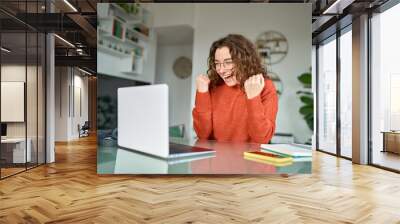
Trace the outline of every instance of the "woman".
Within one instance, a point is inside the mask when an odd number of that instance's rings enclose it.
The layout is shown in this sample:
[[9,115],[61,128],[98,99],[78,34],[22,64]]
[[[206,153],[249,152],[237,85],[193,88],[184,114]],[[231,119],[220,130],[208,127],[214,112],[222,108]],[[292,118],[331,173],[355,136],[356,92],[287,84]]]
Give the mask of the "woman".
[[196,85],[197,89],[196,94],[195,106],[192,112],[193,116],[194,128],[199,139],[215,139],[221,141],[268,143],[274,134],[278,102],[276,91],[272,81],[268,78],[264,68],[253,44],[241,35],[231,34],[214,42],[211,47],[208,60],[208,75],[199,75],[196,80]]

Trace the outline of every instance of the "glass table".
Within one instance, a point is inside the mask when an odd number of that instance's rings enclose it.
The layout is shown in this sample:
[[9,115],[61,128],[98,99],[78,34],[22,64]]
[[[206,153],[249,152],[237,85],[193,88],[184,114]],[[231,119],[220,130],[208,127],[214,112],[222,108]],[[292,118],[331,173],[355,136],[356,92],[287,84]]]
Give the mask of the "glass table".
[[312,164],[312,160],[295,162],[283,165],[269,162],[258,162],[245,159],[243,153],[247,151],[251,151],[260,150],[260,144],[248,143],[238,143],[210,141],[191,140],[176,138],[170,138],[171,142],[215,150],[215,154],[211,156],[203,156],[187,157],[175,160],[165,160],[131,150],[120,148],[117,145],[115,140],[107,142],[102,142],[98,145],[97,158],[97,170],[98,174],[297,174],[295,173],[307,174],[311,173]]

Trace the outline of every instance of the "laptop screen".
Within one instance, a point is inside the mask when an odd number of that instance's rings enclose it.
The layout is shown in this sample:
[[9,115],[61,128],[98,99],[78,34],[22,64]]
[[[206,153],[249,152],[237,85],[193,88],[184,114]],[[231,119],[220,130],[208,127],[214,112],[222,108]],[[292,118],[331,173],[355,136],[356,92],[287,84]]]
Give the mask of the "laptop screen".
[[168,112],[168,86],[165,84],[159,84],[155,85],[139,86],[132,87],[118,88],[118,103],[117,107],[118,119],[118,146],[165,158],[169,157],[169,142],[168,121],[169,117]]

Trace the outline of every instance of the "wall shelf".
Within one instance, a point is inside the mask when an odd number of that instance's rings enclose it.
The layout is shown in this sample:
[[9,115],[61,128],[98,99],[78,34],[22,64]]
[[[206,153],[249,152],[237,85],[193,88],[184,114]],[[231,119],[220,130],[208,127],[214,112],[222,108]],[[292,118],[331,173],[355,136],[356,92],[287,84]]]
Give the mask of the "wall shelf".
[[107,31],[107,30],[100,28],[97,29],[98,34],[102,35],[100,36],[105,35],[110,35],[112,34]]
[[[103,4],[98,5],[98,30],[97,34],[98,42],[98,50],[102,52],[98,61],[105,61],[119,65],[114,69],[104,68],[104,73],[110,75],[127,79],[137,80],[149,82],[153,82],[153,71],[147,73],[148,63],[153,63],[154,59],[148,56],[150,51],[154,48],[153,43],[153,33],[148,22],[152,19],[150,11],[140,6],[137,14],[127,13],[124,8],[115,3]],[[141,30],[134,30],[138,28]],[[144,73],[146,70],[146,76]]]
[[107,40],[117,42],[115,43],[121,44],[125,44],[125,41],[121,39],[110,34],[105,34],[107,35],[103,35],[102,37]]
[[130,54],[126,54],[122,52],[116,51],[118,50],[111,49],[107,47],[100,45],[99,46],[98,44],[97,49],[104,52],[105,53],[110,54],[117,57],[122,58],[128,58],[132,56]]
[[143,79],[143,77],[138,74],[130,74],[133,72],[121,72],[116,75],[113,75],[113,77],[123,78],[126,79],[138,81],[147,82],[149,82],[145,80],[147,79]]
[[127,32],[130,32],[136,36],[134,37],[137,37],[139,39],[147,42],[149,39],[149,37],[133,29],[129,28],[127,28]]
[[125,71],[127,72],[122,72],[122,73],[127,75],[136,76],[140,75],[138,72],[134,71]]
[[128,39],[122,39],[113,35],[107,31],[102,29],[99,29],[99,33],[100,35],[99,39],[104,39],[113,42],[117,44],[119,44],[133,48],[139,48],[142,50],[143,50],[143,46],[138,43],[132,41]]
[[116,3],[110,3],[110,6],[114,8],[117,15],[124,19],[126,23],[133,23],[141,21],[141,19],[140,10],[139,13],[137,15],[129,14],[122,8]]

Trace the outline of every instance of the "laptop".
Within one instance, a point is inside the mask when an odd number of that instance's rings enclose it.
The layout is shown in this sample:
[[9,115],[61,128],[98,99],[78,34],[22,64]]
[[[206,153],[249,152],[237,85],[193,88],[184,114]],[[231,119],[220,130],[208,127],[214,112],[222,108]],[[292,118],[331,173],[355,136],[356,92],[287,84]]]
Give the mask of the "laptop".
[[191,168],[190,162],[202,159],[206,159],[214,157],[214,154],[208,154],[192,156],[179,157],[172,159],[162,159],[157,157],[151,156],[135,151],[118,148],[116,153],[116,157],[115,162],[113,173],[116,174],[188,174],[192,173]]
[[213,150],[169,142],[168,87],[166,84],[151,85],[118,88],[118,125],[118,147],[132,150],[164,159],[172,159],[178,157],[192,156],[208,154],[215,154]]

